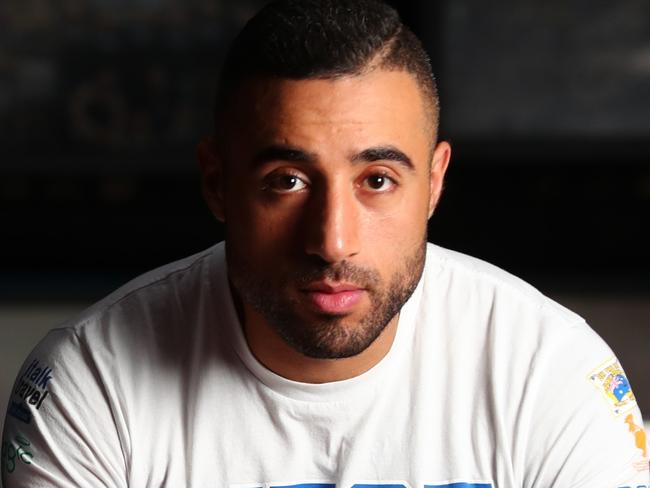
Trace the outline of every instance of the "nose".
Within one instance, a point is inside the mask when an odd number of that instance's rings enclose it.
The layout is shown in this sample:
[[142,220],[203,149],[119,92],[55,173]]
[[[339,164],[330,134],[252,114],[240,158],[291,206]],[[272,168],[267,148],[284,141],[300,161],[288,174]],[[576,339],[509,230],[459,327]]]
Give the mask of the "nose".
[[360,219],[359,204],[352,188],[343,183],[325,188],[312,197],[311,208],[306,217],[305,250],[308,255],[315,256],[330,264],[346,260],[359,253],[360,249]]

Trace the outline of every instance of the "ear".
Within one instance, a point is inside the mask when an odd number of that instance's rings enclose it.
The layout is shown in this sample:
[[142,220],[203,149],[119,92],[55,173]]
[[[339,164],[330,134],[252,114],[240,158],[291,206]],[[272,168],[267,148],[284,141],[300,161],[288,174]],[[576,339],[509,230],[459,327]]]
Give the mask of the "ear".
[[449,143],[445,141],[440,141],[435,148],[432,157],[430,175],[430,190],[429,211],[428,215],[430,219],[436,207],[443,189],[444,178],[451,156],[451,147]]
[[207,137],[200,142],[197,148],[197,155],[202,177],[202,193],[207,204],[214,216],[221,222],[225,222],[224,191],[224,181],[223,162],[218,153],[214,137]]

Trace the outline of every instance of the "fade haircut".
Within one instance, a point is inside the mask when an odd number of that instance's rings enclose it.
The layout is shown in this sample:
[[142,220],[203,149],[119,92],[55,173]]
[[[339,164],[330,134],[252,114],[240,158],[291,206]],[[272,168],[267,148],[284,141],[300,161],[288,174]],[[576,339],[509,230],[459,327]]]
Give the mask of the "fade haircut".
[[434,137],[438,127],[439,105],[437,90],[429,59],[419,40],[408,27],[404,25],[395,9],[379,0],[277,0],[269,3],[248,22],[233,42],[226,58],[217,89],[215,108],[215,119],[218,129],[221,124],[221,117],[229,108],[229,104],[240,86],[246,80],[263,78],[308,79],[331,79],[362,74],[373,69],[382,69],[407,72],[413,75],[422,92],[431,120]]

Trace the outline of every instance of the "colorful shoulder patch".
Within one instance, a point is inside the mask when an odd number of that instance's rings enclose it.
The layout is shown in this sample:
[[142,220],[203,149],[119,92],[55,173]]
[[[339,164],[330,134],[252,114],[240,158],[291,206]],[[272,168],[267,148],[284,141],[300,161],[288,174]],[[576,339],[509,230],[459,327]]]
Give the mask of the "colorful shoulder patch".
[[628,380],[618,360],[613,357],[590,373],[589,379],[604,395],[614,414],[618,416],[628,412],[636,406],[636,400],[631,388]]

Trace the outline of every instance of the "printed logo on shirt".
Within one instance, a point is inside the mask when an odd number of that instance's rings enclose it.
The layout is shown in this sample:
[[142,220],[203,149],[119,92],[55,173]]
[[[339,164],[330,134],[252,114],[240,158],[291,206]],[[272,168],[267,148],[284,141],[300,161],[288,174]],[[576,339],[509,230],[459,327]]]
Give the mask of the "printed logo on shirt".
[[[331,482],[297,482],[292,482],[255,483],[235,484],[231,484],[229,488],[337,488],[338,484]],[[394,481],[390,482],[369,482],[354,482],[341,485],[341,488],[409,488],[412,486],[407,483]],[[425,484],[422,488],[493,488],[492,482],[446,482],[442,484]]]
[[16,435],[13,440],[3,442],[1,450],[1,469],[3,473],[12,474],[20,463],[28,465],[32,464],[33,455],[30,441],[22,435]]
[[31,420],[31,412],[27,406],[22,403],[12,401],[9,406],[8,415],[9,415],[27,424],[29,424]]
[[592,372],[589,376],[590,381],[603,393],[611,408],[614,414],[618,416],[626,413],[633,409],[636,405],[636,400],[626,376],[619,362],[616,358],[612,358]]
[[32,413],[32,409],[39,410],[49,394],[48,385],[53,379],[52,369],[46,365],[41,363],[38,359],[34,359],[19,378],[16,386],[13,392],[13,397],[9,409],[8,414],[25,423],[30,423]]
[[633,435],[635,447],[641,451],[641,459],[633,463],[635,469],[640,472],[646,471],[650,470],[650,466],[648,456],[648,450],[646,434],[642,425],[638,425],[634,422],[634,418],[632,414],[629,414],[625,419],[625,423],[627,424],[629,432]]

